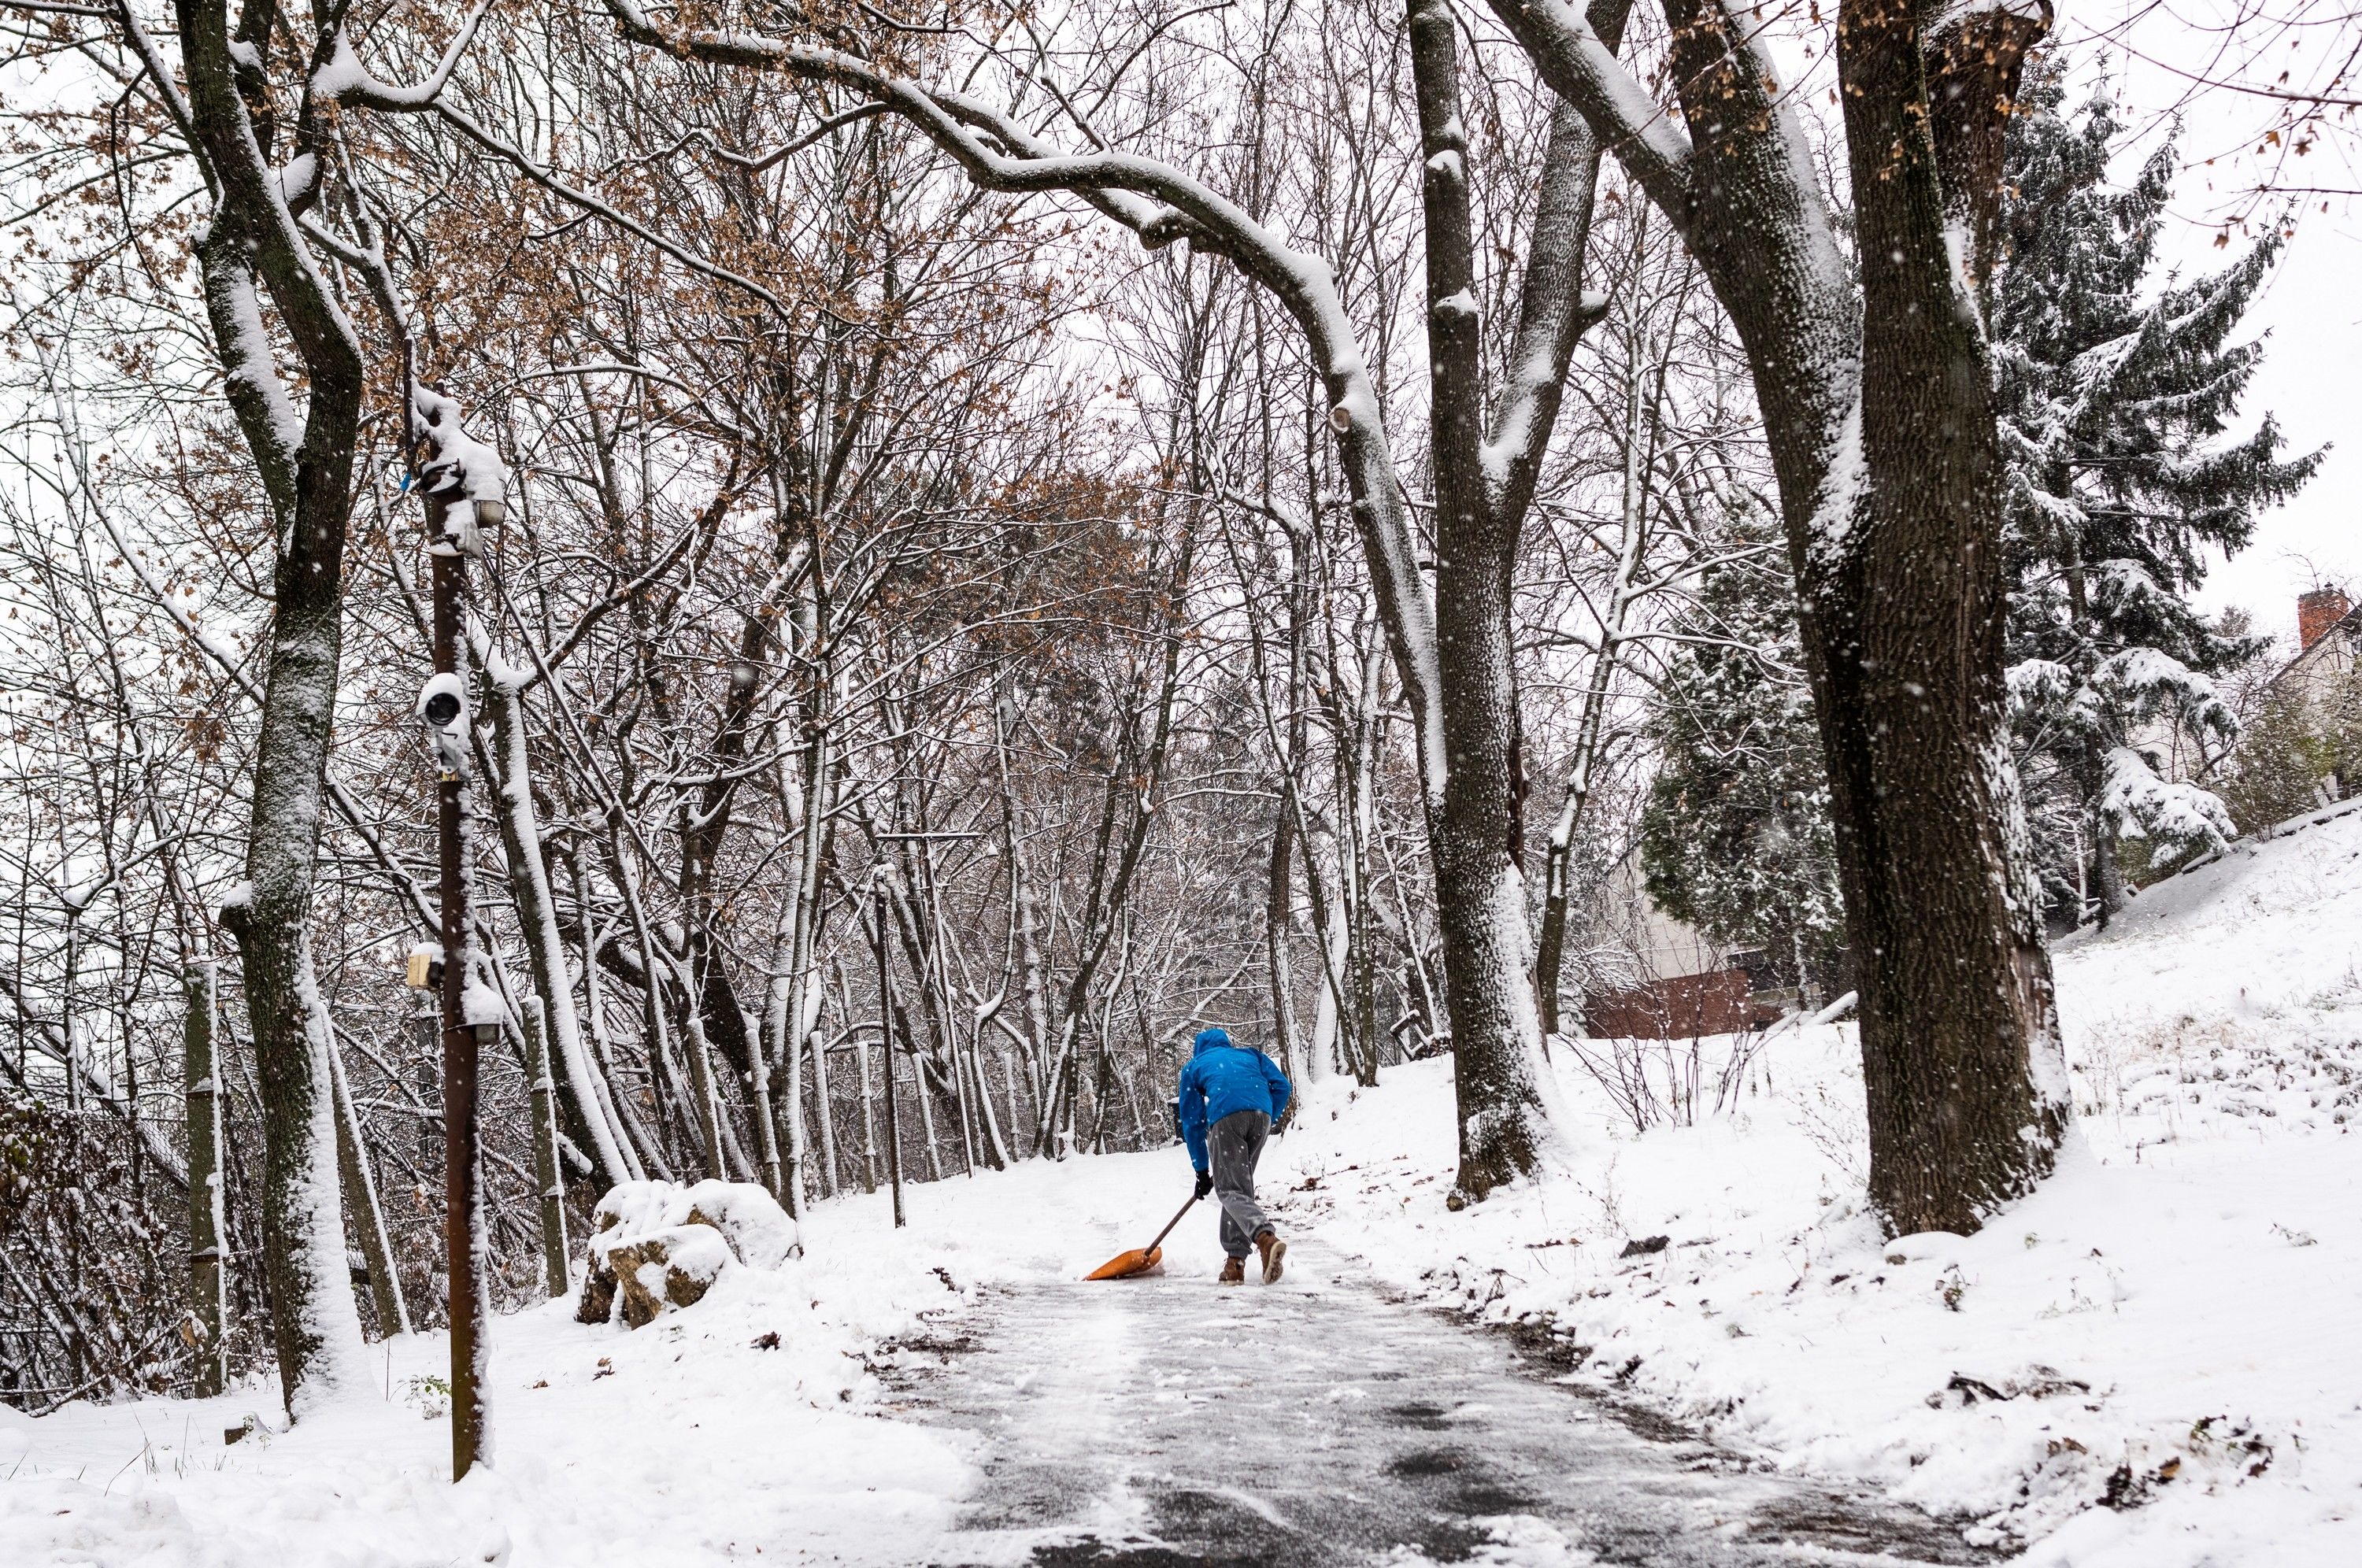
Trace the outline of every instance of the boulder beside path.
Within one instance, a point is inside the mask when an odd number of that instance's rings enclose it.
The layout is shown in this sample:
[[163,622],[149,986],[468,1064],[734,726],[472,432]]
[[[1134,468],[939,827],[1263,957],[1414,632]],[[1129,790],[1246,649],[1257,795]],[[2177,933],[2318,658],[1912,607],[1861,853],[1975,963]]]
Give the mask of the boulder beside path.
[[688,1186],[657,1179],[620,1184],[602,1197],[593,1212],[592,1230],[587,1243],[588,1263],[575,1316],[585,1324],[622,1320],[634,1329],[701,1300],[723,1274],[734,1266],[773,1270],[802,1253],[797,1226],[767,1190],[757,1185],[710,1179]]

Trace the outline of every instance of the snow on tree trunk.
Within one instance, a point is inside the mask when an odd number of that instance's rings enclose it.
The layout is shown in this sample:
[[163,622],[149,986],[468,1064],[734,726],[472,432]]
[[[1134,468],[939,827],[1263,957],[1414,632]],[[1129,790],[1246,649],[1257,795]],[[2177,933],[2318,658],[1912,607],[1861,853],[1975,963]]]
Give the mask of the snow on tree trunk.
[[359,401],[358,378],[340,390],[315,382],[310,425],[340,424],[343,434],[317,441],[307,432],[289,546],[280,558],[248,836],[244,899],[223,912],[239,951],[263,1103],[264,1164],[264,1268],[270,1286],[275,1347],[291,1416],[357,1377],[360,1326],[348,1285],[336,1147],[326,1008],[315,993],[310,947],[321,799],[338,675],[341,568],[349,475],[351,419]]
[[[262,1109],[262,1264],[272,1304],[271,1330],[286,1410],[295,1419],[363,1382],[361,1323],[351,1287],[337,1160],[337,1138],[325,1006],[319,1002],[311,965],[308,920],[269,919],[259,889],[244,883],[221,912],[240,950]],[[272,857],[249,853],[248,867]],[[309,902],[308,877],[302,901]]]
[[331,1045],[328,1059],[337,1132],[337,1157],[342,1187],[352,1211],[353,1226],[359,1236],[380,1337],[409,1332],[412,1327],[395,1267],[392,1249],[375,1181],[370,1167],[359,1120],[330,1030]]
[[[182,0],[177,8],[190,124],[198,155],[214,177],[215,208],[197,244],[202,275],[227,391],[279,547],[248,816],[244,884],[222,913],[238,948],[263,1107],[262,1243],[282,1394],[291,1417],[359,1382],[360,1323],[349,1286],[338,1179],[327,1015],[315,986],[310,944],[321,802],[339,675],[344,552],[364,374],[358,338],[288,205],[288,188],[271,164],[275,122],[255,123],[238,86],[234,55],[260,60],[274,13],[243,12],[235,47],[225,0]],[[259,308],[265,290],[302,364],[308,394],[300,420],[276,369]],[[321,134],[308,117],[297,134]]]
[[[1553,1135],[1545,1099],[1544,1038],[1532,985],[1522,858],[1526,772],[1513,624],[1513,566],[1573,346],[1598,312],[1585,309],[1580,276],[1598,163],[1598,145],[1575,115],[1553,115],[1543,193],[1534,225],[1507,382],[1487,429],[1467,171],[1468,137],[1461,116],[1455,18],[1443,0],[1417,0],[1410,12],[1410,51],[1422,137],[1436,543],[1435,612],[1442,787],[1429,817],[1461,1131],[1456,1202],[1478,1198],[1536,1167]],[[1619,38],[1625,6],[1603,3],[1598,14],[1611,38]]]
[[543,1004],[537,995],[524,998],[523,1024],[526,1045],[535,1182],[539,1190],[538,1206],[546,1289],[553,1300],[568,1295],[569,1286],[562,1173],[557,1152],[557,1131],[555,1114],[556,1088],[552,1076]]
[[488,644],[477,647],[482,675],[479,689],[491,725],[491,752],[499,771],[490,790],[534,988],[548,1024],[551,1075],[564,1096],[567,1133],[590,1155],[600,1186],[606,1188],[640,1176],[597,1091],[596,1072],[585,1051],[534,801],[524,708],[523,674],[497,662]]
[[1475,1198],[1536,1167],[1545,1132],[1537,1082],[1540,1035],[1527,974],[1527,915],[1517,862],[1522,843],[1522,740],[1510,624],[1515,525],[1501,529],[1485,495],[1482,467],[1481,319],[1473,296],[1473,241],[1465,167],[1467,138],[1460,117],[1454,18],[1442,0],[1417,0],[1410,16],[1411,57],[1423,135],[1429,347],[1435,392],[1431,419],[1436,489],[1436,627],[1443,751],[1440,799],[1431,809],[1430,830],[1461,1129],[1457,1197]]

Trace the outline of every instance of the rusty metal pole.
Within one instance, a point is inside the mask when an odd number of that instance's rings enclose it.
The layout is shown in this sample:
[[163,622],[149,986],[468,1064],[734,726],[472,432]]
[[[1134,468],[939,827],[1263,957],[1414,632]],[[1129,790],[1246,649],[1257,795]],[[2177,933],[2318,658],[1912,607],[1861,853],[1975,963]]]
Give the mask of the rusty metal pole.
[[[480,1152],[478,1097],[479,1034],[466,1016],[466,993],[471,971],[472,933],[467,850],[465,759],[437,753],[437,819],[439,851],[439,910],[444,964],[440,988],[446,1154],[446,1232],[454,1482],[463,1478],[482,1455],[485,1432],[481,1376],[486,1289],[480,1200]],[[437,676],[458,676],[460,620],[465,585],[466,558],[447,526],[451,507],[471,503],[430,494],[425,501],[432,580],[433,669]]]

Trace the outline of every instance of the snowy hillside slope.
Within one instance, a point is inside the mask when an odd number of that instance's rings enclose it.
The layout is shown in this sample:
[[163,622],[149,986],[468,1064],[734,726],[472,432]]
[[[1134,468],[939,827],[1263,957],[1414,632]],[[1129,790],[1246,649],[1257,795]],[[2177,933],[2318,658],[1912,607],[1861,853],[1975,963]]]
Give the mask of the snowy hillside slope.
[[[1696,1124],[1636,1132],[1601,1084],[1562,1049],[1556,1066],[1571,1124],[1565,1172],[1455,1216],[1444,1210],[1453,1151],[1446,1063],[1409,1066],[1374,1093],[1325,1084],[1286,1149],[1291,1214],[1404,1285],[1493,1318],[1548,1320],[1584,1351],[1581,1375],[1669,1408],[1772,1464],[1873,1478],[1925,1507],[1972,1516],[1980,1539],[2033,1544],[2028,1562],[2080,1565],[2362,1562],[2362,1140],[2351,1135],[2362,1117],[2362,816],[2346,816],[2232,855],[2142,895],[2117,930],[2061,944],[2056,964],[2079,1122],[2056,1178],[1973,1239],[1935,1234],[1884,1241],[1860,1209],[1865,1161],[1855,1031],[1842,1025],[1773,1037],[1734,1079],[1731,1106],[1711,1105],[1730,1042],[1705,1042]],[[1627,1245],[1661,1236],[1662,1252],[1625,1256]]]

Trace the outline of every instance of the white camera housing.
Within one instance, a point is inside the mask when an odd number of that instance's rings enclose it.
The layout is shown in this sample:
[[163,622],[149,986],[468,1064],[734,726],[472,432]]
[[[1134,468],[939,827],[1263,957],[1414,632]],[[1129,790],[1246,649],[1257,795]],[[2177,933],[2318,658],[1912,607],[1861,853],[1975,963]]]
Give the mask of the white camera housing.
[[468,756],[471,717],[464,683],[456,673],[437,673],[422,687],[414,709],[414,716],[426,730],[443,772],[456,776],[464,770]]

